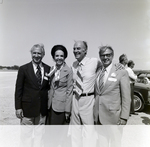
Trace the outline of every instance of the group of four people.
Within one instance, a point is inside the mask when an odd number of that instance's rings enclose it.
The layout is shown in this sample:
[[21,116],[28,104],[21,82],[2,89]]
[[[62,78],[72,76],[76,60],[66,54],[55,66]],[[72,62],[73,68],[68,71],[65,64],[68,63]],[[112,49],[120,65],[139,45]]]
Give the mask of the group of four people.
[[71,125],[92,125],[96,124],[109,125],[125,125],[129,117],[130,109],[130,104],[131,100],[130,89],[129,77],[127,71],[119,64],[113,63],[114,51],[111,46],[104,46],[100,47],[99,51],[99,55],[101,62],[96,58],[89,58],[86,56],[88,49],[88,44],[84,41],[75,41],[73,52],[76,59],[71,68],[66,64],[65,60],[68,55],[67,49],[62,45],[56,45],[52,48],[51,53],[52,57],[55,62],[55,66],[51,67],[47,65],[42,62],[42,58],[44,57],[45,53],[43,44],[37,44],[32,47],[31,50],[32,61],[31,62],[20,67],[18,73],[16,84],[15,95],[15,102],[16,116],[21,119],[21,125],[39,125],[48,123],[54,125],[58,124],[59,125],[65,124],[65,122],[70,122]]
[[[54,125],[57,124],[64,124],[66,119],[67,121],[71,115],[71,124],[86,124],[93,125],[94,123],[107,124],[126,124],[127,120],[129,116],[130,104],[131,100],[130,93],[129,77],[125,69],[118,64],[113,64],[114,50],[109,46],[102,46],[99,51],[99,55],[101,62],[96,58],[89,58],[86,56],[88,48],[86,41],[76,41],[73,48],[73,52],[76,59],[71,68],[66,64],[65,60],[68,55],[67,49],[62,45],[56,45],[52,48],[51,53],[52,57],[55,62],[55,66],[50,67],[42,62],[42,58],[44,57],[45,53],[43,44],[37,44],[32,47],[31,50],[32,61],[31,62],[20,67],[18,73],[16,84],[15,96],[15,100],[16,116],[21,119],[21,124],[26,123],[33,124],[37,124],[41,123],[45,124],[48,111],[49,108],[50,114],[49,123]],[[40,84],[38,81],[37,73],[39,72],[40,69]]]

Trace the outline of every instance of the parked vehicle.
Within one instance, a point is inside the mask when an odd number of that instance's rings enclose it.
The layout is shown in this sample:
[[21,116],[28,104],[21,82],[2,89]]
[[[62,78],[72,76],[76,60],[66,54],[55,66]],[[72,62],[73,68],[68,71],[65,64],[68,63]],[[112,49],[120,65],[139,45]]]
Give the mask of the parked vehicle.
[[150,71],[148,70],[138,70],[133,72],[135,72],[136,75],[137,73],[138,78],[136,82],[135,81],[134,92],[134,99],[135,111],[142,111],[146,105],[150,105]]

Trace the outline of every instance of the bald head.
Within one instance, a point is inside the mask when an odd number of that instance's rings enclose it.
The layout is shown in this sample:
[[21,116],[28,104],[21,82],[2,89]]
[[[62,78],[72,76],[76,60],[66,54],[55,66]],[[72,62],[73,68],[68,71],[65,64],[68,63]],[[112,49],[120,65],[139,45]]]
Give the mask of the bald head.
[[86,55],[87,53],[87,49],[88,47],[86,42],[84,41],[75,41],[74,47],[73,50],[74,55],[76,59],[80,62],[81,62]]

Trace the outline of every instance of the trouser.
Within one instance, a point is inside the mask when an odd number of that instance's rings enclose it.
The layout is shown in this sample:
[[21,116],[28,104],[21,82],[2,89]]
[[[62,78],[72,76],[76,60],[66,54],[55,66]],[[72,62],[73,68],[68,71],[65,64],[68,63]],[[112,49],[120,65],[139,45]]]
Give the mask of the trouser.
[[42,147],[44,146],[43,137],[43,136],[45,132],[45,124],[46,116],[45,116],[39,115],[41,116],[29,118],[25,117],[22,118],[20,124],[21,122],[21,135],[20,146],[23,147]]
[[72,108],[71,121],[70,125],[73,125],[69,127],[71,128],[70,131],[71,137],[72,147],[92,147],[96,146],[96,137],[94,123],[93,111],[94,101],[95,103],[94,95],[88,96],[84,96],[79,98],[76,98],[76,95],[74,95],[72,104]]
[[94,123],[93,111],[94,101],[95,103],[94,95],[89,96],[85,96],[78,98],[80,99],[76,98],[76,95],[73,96],[72,107],[71,120],[71,124],[76,125],[93,125]]
[[131,91],[131,103],[130,112],[131,114],[134,113],[134,84],[132,83],[130,83]]
[[98,135],[98,142],[97,147],[101,147],[99,146],[106,147],[121,147],[121,143],[123,131],[123,127],[125,126],[121,125],[97,125],[96,128]]

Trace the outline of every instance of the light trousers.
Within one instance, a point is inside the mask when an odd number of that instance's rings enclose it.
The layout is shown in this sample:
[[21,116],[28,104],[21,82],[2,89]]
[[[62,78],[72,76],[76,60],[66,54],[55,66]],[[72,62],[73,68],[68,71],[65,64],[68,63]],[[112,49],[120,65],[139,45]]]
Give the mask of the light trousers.
[[20,128],[21,126],[21,133],[20,137],[21,135],[20,146],[23,147],[44,147],[43,134],[44,136],[45,130],[45,126],[46,116],[45,116],[39,115],[41,116],[29,118],[25,117],[22,118],[20,124],[21,124]]

